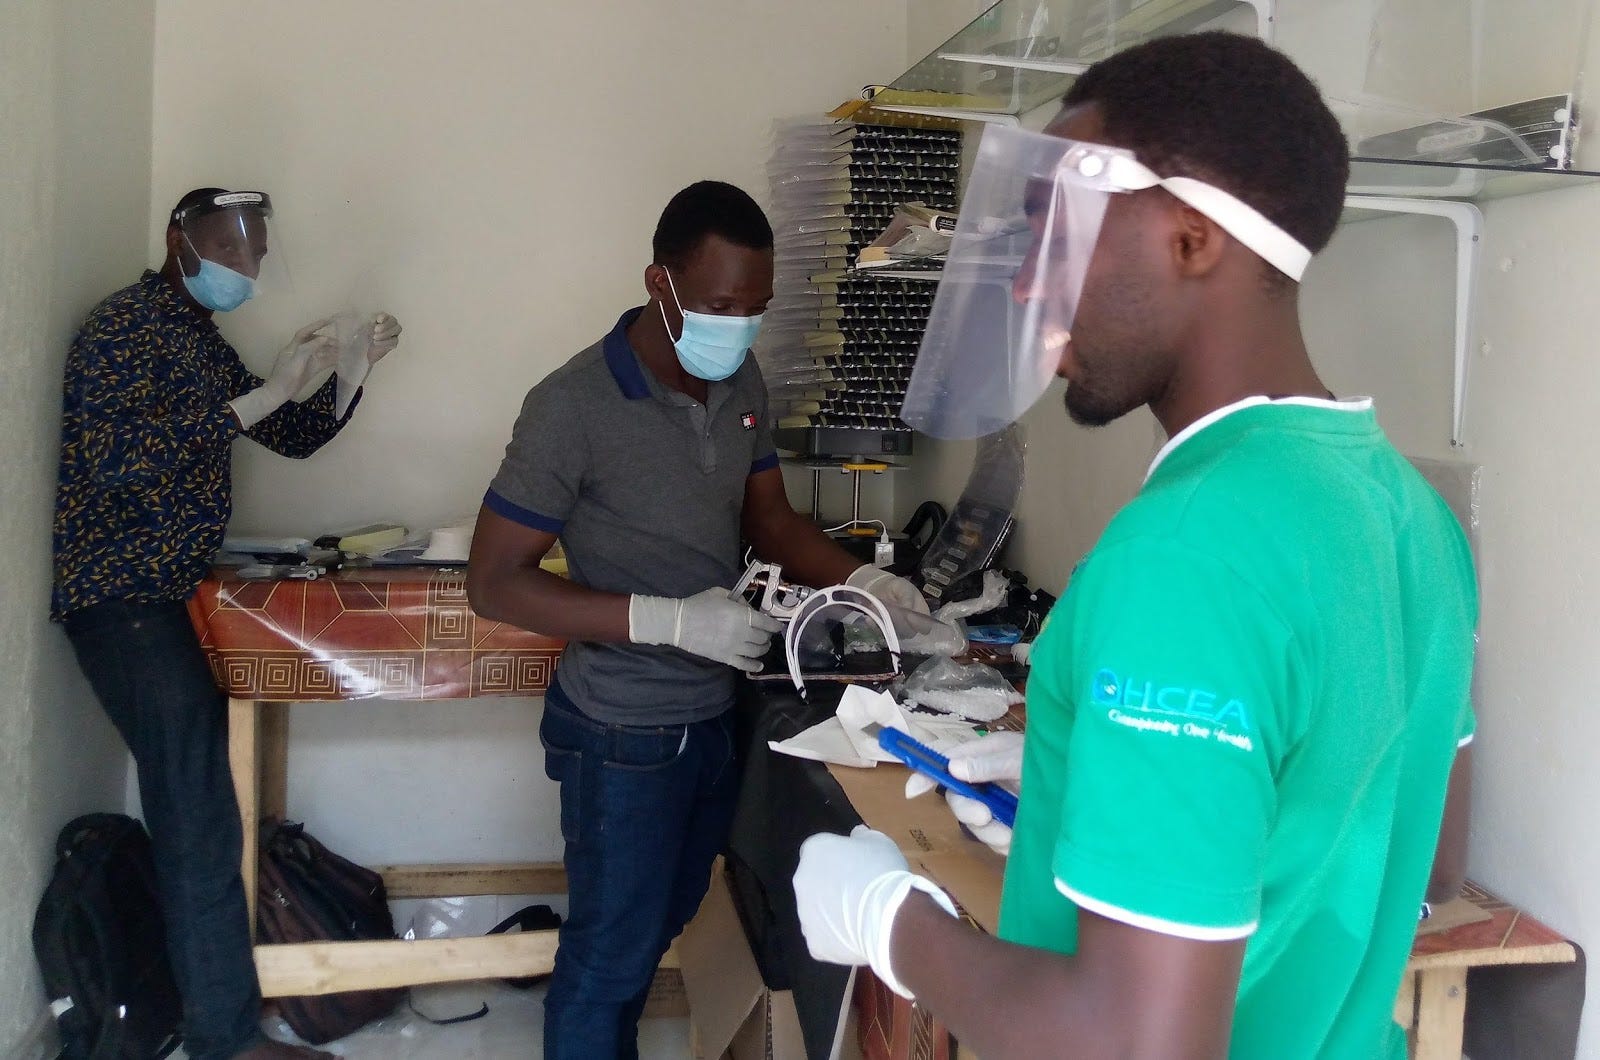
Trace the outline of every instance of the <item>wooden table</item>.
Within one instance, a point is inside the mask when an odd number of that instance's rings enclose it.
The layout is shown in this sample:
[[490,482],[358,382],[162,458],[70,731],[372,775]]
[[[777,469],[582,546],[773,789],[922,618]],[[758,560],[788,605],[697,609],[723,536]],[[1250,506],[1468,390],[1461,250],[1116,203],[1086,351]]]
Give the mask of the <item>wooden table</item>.
[[[542,696],[564,643],[477,617],[467,602],[464,568],[390,567],[338,572],[314,581],[243,581],[226,568],[213,572],[189,603],[190,614],[218,684],[229,696],[229,754],[245,835],[242,873],[253,924],[257,884],[257,828],[260,817],[285,815],[289,704],[366,698],[448,700],[486,696]],[[554,931],[479,938],[256,946],[255,956],[264,997],[330,993],[344,990],[549,973],[554,964]],[[560,863],[379,866],[391,898],[566,892],[565,875]]]
[[1490,917],[1434,934],[1421,934],[1416,939],[1396,1005],[1395,1020],[1408,1031],[1414,1060],[1461,1060],[1467,998],[1467,972],[1474,967],[1571,963],[1578,958],[1574,946],[1558,933],[1478,886],[1469,882],[1463,896]]

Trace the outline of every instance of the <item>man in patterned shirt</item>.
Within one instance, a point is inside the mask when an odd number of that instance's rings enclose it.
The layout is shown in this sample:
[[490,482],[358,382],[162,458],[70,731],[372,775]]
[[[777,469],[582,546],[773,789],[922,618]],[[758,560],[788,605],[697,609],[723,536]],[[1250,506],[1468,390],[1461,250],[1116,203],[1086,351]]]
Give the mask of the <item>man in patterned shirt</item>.
[[[297,331],[265,380],[251,373],[211,320],[252,296],[267,252],[271,201],[262,193],[205,188],[186,194],[170,215],[164,264],[94,307],[73,342],[65,367],[63,431],[53,538],[55,576],[50,615],[63,624],[82,670],[135,758],[142,804],[153,846],[169,951],[184,1005],[185,1047],[195,1060],[327,1056],[332,1054],[267,1041],[259,1028],[260,999],[239,865],[244,836],[227,762],[225,704],[200,650],[185,607],[223,536],[231,510],[230,455],[232,439],[242,434],[287,457],[307,458],[339,432],[351,413],[335,416],[337,377],[352,389],[398,341],[400,325],[384,313],[373,319],[370,334],[341,355],[327,320]],[[303,402],[291,399],[329,367],[337,372]]]

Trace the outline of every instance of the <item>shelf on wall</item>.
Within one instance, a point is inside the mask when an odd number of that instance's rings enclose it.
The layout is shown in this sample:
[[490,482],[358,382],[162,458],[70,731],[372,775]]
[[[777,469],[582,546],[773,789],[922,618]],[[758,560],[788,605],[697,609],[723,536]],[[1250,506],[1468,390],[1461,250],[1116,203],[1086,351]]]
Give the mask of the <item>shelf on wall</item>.
[[1447,199],[1476,203],[1593,183],[1600,180],[1600,172],[1569,169],[1527,168],[1471,163],[1448,163],[1363,157],[1351,158],[1348,194],[1391,196],[1426,199]]
[[1087,66],[1117,51],[1152,38],[1208,28],[1226,20],[1235,28],[1254,26],[1258,36],[1270,40],[1276,0],[1098,0],[1000,0],[901,75],[874,99],[874,106],[930,108],[942,117],[953,111],[965,120],[995,120],[995,116],[1018,116],[1060,97]]

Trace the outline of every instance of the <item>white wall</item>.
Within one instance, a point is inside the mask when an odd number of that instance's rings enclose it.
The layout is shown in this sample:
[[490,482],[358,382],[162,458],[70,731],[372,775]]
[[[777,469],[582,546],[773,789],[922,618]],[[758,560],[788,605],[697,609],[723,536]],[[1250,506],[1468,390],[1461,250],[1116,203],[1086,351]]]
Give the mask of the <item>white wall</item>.
[[0,598],[0,807],[0,1055],[6,1055],[37,1029],[44,1006],[30,940],[33,911],[53,861],[53,843],[60,826],[77,813],[120,808],[127,756],[76,670],[64,636],[47,622],[51,564],[49,543],[60,421],[62,364],[72,333],[89,307],[135,276],[144,259],[148,197],[153,0],[94,5],[53,3],[48,0],[3,0],[0,4],[0,114],[4,114],[4,149],[0,151],[0,452],[0,533],[8,552],[6,587]]
[[[294,300],[250,306],[220,321],[249,363],[262,369],[296,324],[358,299],[390,308],[406,326],[402,347],[378,368],[353,424],[310,462],[289,462],[242,442],[236,452],[236,528],[309,534],[387,517],[425,528],[475,513],[528,386],[608,330],[622,309],[640,303],[650,235],[666,199],[696,178],[730,179],[764,200],[769,126],[776,116],[823,112],[904,65],[906,0],[749,5],[723,0],[694,4],[348,1],[342,3],[163,0],[157,11],[151,249],[166,209],[189,186],[263,187],[273,195],[296,285]],[[366,860],[553,859],[560,851],[536,733],[538,707],[524,700],[438,704],[367,703],[294,708],[289,807],[340,852]],[[833,485],[826,506],[834,513],[849,502]]]

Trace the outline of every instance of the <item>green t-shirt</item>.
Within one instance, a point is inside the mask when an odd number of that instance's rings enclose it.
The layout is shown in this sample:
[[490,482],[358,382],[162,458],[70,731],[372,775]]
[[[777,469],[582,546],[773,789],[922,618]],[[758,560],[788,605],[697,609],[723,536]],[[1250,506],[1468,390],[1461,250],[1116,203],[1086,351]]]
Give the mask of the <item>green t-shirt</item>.
[[1203,941],[1249,938],[1236,1002],[1232,1058],[1401,1058],[1405,1047],[1391,1016],[1435,850],[1451,764],[1474,728],[1469,689],[1478,606],[1471,557],[1461,527],[1438,495],[1385,439],[1367,402],[1250,399],[1208,416],[1168,444],[1139,495],[1119,513],[1077,569],[1033,651],[1021,806],[1005,881],[999,932],[1004,939],[1066,953],[1075,951],[1078,907],[1150,930]]

